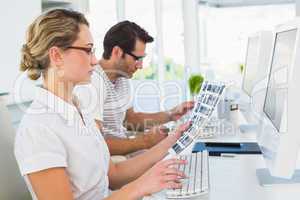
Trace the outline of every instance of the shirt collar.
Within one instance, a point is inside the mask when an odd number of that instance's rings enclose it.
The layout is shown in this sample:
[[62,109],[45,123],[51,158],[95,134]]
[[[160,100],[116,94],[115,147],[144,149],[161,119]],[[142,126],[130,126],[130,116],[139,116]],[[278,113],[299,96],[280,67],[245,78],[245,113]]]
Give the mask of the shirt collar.
[[40,104],[44,105],[43,107],[47,109],[42,112],[52,113],[56,113],[58,114],[68,121],[73,121],[76,114],[78,114],[78,112],[75,106],[68,103],[59,97],[55,95],[51,92],[43,88],[39,87],[36,88],[36,92],[35,101],[36,101]]
[[98,73],[97,74],[102,76],[103,75],[107,77],[105,78],[108,78],[106,74],[100,65],[101,64],[99,64],[95,66],[94,72]]
[[120,83],[123,79],[127,80],[127,79],[120,77],[115,80],[116,81],[111,81],[108,77],[106,73],[103,69],[100,64],[99,64],[95,66],[95,68],[94,72],[98,75],[102,76],[106,82],[110,84],[110,85],[114,87],[119,84],[119,81]]

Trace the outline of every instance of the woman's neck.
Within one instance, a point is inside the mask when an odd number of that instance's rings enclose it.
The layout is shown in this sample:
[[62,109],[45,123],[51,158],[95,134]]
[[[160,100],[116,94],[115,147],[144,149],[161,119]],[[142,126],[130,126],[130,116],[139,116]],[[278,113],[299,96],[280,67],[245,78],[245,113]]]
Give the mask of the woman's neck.
[[55,95],[59,97],[65,101],[73,105],[73,97],[72,93],[73,93],[74,84],[73,84],[69,82],[64,82],[56,80],[55,81],[53,80],[45,79],[43,85],[44,88],[51,92]]

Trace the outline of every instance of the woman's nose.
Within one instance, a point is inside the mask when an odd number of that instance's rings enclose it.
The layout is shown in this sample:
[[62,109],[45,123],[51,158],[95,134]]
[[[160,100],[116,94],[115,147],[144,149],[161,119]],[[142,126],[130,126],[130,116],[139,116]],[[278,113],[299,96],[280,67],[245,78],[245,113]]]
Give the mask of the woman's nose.
[[95,55],[93,54],[91,58],[91,65],[93,66],[98,64],[98,61]]

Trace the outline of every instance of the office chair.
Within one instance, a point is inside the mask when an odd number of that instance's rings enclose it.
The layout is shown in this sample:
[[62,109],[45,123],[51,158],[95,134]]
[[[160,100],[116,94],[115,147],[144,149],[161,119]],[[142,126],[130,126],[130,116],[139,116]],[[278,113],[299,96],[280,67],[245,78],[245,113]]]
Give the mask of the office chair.
[[9,112],[3,99],[0,98],[0,164],[1,162],[0,169],[0,199],[7,200],[27,200],[31,199],[30,193],[27,189],[25,182],[19,171],[14,155],[14,149],[13,151],[14,143],[15,131],[12,124]]

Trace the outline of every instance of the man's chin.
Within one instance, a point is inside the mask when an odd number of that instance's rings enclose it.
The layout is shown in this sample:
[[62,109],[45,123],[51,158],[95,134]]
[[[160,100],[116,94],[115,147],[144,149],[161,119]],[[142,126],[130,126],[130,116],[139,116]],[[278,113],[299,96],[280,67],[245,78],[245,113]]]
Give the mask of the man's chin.
[[124,78],[131,79],[132,78],[134,73],[128,73],[127,75],[123,76]]
[[133,77],[134,73],[135,72],[131,73],[126,73],[120,74],[122,75],[118,77],[121,77],[128,79],[131,79]]
[[128,78],[131,79],[132,78],[134,73],[130,74],[129,74]]

